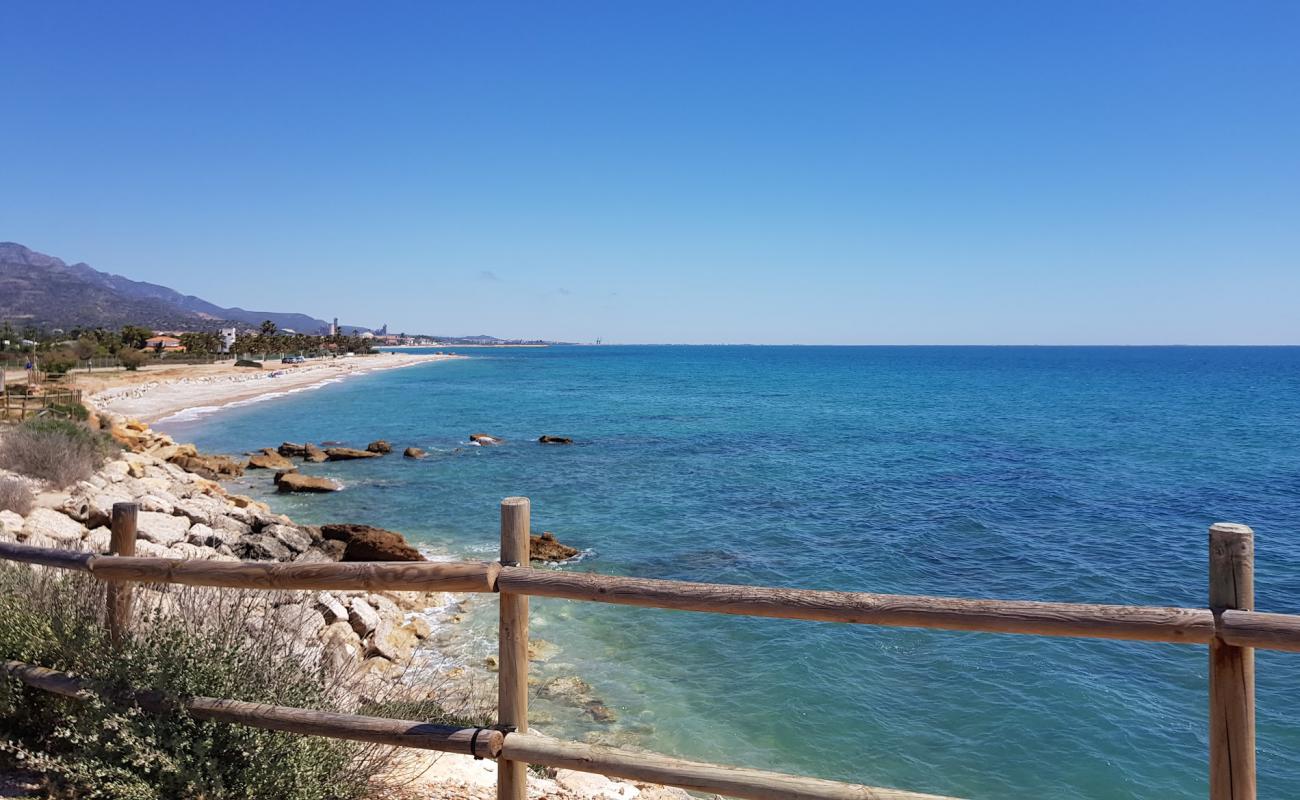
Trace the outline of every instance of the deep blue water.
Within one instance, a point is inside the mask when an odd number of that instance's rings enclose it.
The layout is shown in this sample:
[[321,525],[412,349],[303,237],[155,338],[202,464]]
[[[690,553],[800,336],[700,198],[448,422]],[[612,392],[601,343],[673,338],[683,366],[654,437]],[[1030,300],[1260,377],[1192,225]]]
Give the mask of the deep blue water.
[[[1204,606],[1206,591],[1206,527],[1221,520],[1251,524],[1257,535],[1257,604],[1262,610],[1300,612],[1300,348],[560,347],[541,350],[472,350],[472,359],[392,371],[163,427],[208,449],[235,452],[291,440],[389,441],[430,450],[427,461],[387,459],[312,467],[348,484],[335,496],[272,500],[303,521],[354,520],[390,527],[449,552],[482,556],[496,552],[497,501],[515,493],[532,497],[534,526],[593,552],[574,568],[664,578],[914,594]],[[620,716],[612,726],[556,712],[552,725],[566,735],[633,740],[665,753],[974,798],[1197,798],[1206,796],[1206,652],[1198,647],[953,633],[727,617],[534,600],[534,634],[561,646],[548,671],[578,671]],[[1258,655],[1260,796],[1300,797],[1300,655]],[[466,434],[482,430],[511,440],[500,448],[465,448]],[[574,447],[543,447],[531,441],[543,433],[574,436]]]

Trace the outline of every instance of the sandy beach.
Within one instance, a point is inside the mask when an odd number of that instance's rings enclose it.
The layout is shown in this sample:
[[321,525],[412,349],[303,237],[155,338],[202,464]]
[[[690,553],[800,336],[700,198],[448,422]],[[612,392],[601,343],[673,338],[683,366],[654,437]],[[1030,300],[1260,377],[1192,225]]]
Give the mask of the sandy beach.
[[74,385],[85,393],[87,401],[97,409],[149,422],[154,422],[179,413],[202,413],[231,405],[302,390],[366,373],[458,358],[463,356],[427,354],[386,353],[373,356],[314,360],[300,365],[268,364],[262,369],[237,368],[230,364],[198,365],[152,365],[137,372],[76,373]]

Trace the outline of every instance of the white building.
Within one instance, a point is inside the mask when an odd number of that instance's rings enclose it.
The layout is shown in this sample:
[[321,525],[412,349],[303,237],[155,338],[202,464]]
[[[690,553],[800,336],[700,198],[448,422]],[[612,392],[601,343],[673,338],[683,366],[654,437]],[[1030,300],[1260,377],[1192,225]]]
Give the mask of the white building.
[[221,350],[222,353],[229,353],[234,346],[237,336],[237,328],[224,328],[220,329],[220,336],[222,341]]

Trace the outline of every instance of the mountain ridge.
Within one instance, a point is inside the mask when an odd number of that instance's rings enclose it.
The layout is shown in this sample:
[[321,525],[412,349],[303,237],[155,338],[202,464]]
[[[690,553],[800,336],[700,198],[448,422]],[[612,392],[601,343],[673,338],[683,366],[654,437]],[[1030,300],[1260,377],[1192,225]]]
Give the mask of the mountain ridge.
[[[142,325],[157,329],[206,330],[226,326],[256,326],[268,319],[280,327],[311,334],[327,328],[330,323],[303,313],[247,310],[239,307],[224,308],[194,295],[188,295],[162,285],[97,270],[82,261],[72,264],[12,241],[0,242],[0,318],[12,323],[64,329],[101,327],[116,328],[126,324]],[[365,332],[368,328],[349,325],[340,327],[349,332]]]

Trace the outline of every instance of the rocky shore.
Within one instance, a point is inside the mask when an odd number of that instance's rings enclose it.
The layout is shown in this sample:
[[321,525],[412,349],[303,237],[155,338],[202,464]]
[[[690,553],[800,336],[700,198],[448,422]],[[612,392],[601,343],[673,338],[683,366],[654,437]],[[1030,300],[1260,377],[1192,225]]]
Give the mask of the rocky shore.
[[[227,456],[204,454],[134,420],[107,414],[91,420],[121,445],[124,450],[87,479],[62,492],[37,489],[36,506],[23,517],[11,511],[0,512],[0,539],[36,546],[107,552],[110,539],[109,522],[114,502],[133,502],[139,505],[136,556],[221,561],[251,560],[293,562],[417,560],[425,557],[396,533],[360,524],[300,525],[257,500],[228,491],[219,481],[240,475],[248,464]],[[454,613],[439,619],[430,609],[454,609],[466,599],[441,592],[277,592],[262,615],[245,623],[260,626],[274,624],[296,639],[306,660],[336,674],[349,674],[343,705],[353,707],[382,698],[436,699],[470,713],[492,713],[494,689],[480,680],[491,673],[445,666],[433,646],[436,639],[445,638]],[[412,752],[402,759],[402,782],[421,797],[465,799],[494,797],[495,765],[466,757]],[[682,792],[561,770],[531,780],[531,796],[571,800],[610,798],[653,800],[688,797]],[[295,474],[289,457],[312,459],[314,447],[289,444],[262,453],[278,477]],[[576,553],[547,534],[534,537],[535,557],[559,559]],[[138,587],[142,606],[165,610],[175,601],[164,587]],[[576,692],[574,702],[604,708],[587,692]],[[564,693],[566,685],[544,688],[549,695]],[[535,649],[544,651],[548,643],[538,640]]]

